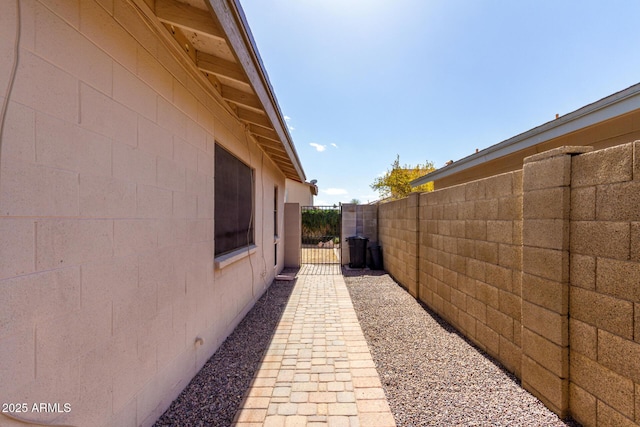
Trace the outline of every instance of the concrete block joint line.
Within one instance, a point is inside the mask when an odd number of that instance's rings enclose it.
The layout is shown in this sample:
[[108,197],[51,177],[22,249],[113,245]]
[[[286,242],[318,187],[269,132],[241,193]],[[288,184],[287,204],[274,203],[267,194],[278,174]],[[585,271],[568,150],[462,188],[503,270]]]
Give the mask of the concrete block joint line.
[[340,273],[329,275],[299,275],[298,280],[260,367],[233,424],[238,427],[261,426],[279,426],[336,425],[378,427],[396,427],[371,355],[354,310],[344,279]]

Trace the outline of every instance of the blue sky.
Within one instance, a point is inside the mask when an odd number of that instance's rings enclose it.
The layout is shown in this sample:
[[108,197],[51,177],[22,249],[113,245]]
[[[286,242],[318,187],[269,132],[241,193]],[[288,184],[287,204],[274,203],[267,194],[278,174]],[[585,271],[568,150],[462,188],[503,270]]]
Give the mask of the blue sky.
[[398,154],[403,165],[431,161],[440,168],[449,160],[456,160],[504,140],[640,82],[640,1],[498,0],[240,0],[293,140],[308,180],[317,179],[320,191],[315,204],[332,204],[357,199],[364,204],[379,197],[370,187],[375,178],[388,170]]

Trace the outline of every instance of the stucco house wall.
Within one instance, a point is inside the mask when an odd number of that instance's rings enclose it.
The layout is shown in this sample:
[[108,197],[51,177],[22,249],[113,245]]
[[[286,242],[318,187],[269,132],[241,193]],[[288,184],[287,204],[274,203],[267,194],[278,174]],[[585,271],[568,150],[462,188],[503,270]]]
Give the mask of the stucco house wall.
[[[274,186],[279,187],[279,229],[283,230],[285,176],[247,134],[245,126],[209,93],[199,77],[166,49],[165,40],[141,16],[131,2],[123,0],[75,1],[21,0],[19,59],[5,121],[0,157],[0,391],[2,402],[27,403],[30,411],[15,415],[27,420],[83,426],[151,425],[225,339],[283,266],[284,249],[274,258]],[[214,267],[214,147],[217,142],[255,170],[255,251],[222,268]],[[17,13],[13,2],[3,2],[0,8],[0,102],[10,81]],[[61,413],[35,413],[30,405],[40,402],[69,404]],[[1,425],[23,425],[0,414]]]
[[298,182],[287,178],[286,183],[286,189],[285,202],[290,203],[297,203],[301,206],[314,206],[314,190],[317,195],[317,188],[314,184]]

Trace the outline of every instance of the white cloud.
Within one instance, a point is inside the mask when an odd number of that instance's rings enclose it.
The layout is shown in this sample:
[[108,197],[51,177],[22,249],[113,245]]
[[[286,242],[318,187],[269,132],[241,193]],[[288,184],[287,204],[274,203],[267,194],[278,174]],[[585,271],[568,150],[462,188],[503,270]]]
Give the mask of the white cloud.
[[323,145],[315,143],[310,143],[309,145],[315,148],[318,152],[322,152],[326,150],[326,145]]
[[291,125],[289,123],[291,119],[289,116],[285,115],[284,118],[288,128],[291,131],[296,130],[294,129],[296,128]]
[[363,204],[369,203],[380,199],[380,195],[375,193],[365,193],[367,194],[362,194],[356,198],[360,200],[360,202]]
[[331,147],[332,146],[336,148],[338,147],[337,144],[333,143],[331,143]]
[[321,189],[320,191],[329,195],[343,195],[348,194],[348,191],[346,189],[334,188],[328,188],[323,190]]

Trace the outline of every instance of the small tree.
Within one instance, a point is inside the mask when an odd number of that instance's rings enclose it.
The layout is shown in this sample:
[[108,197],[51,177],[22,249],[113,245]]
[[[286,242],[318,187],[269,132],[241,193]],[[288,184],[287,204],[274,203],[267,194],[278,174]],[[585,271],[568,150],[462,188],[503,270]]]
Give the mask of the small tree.
[[359,199],[354,198],[354,200],[353,198],[350,202],[351,204],[355,204],[357,205],[361,203]]
[[413,192],[420,192],[433,191],[433,182],[431,182],[412,188],[410,182],[435,170],[434,163],[427,161],[423,164],[419,164],[415,166],[407,165],[401,166],[398,154],[396,160],[393,162],[391,170],[389,170],[381,177],[375,178],[374,182],[370,185],[372,189],[378,191],[381,197],[390,197],[395,200],[406,197]]

